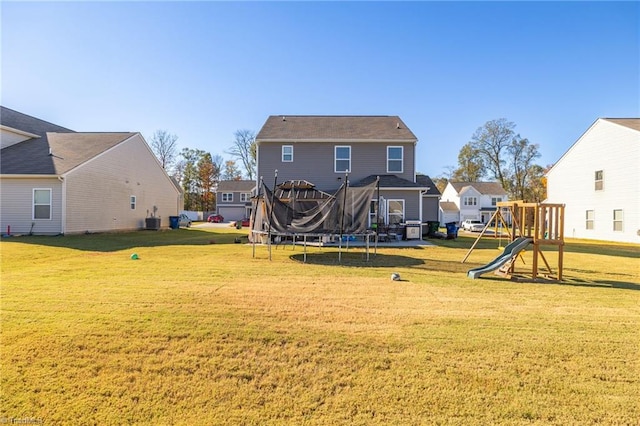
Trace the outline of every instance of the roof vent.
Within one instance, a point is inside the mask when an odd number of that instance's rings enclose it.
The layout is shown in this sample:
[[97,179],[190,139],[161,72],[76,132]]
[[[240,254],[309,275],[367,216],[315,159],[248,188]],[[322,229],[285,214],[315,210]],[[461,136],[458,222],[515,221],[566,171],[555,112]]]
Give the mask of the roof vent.
[[283,122],[286,121],[286,117],[284,116],[282,116],[282,120]]
[[400,125],[399,121],[396,125],[396,128],[399,129],[400,129]]
[[48,155],[51,156],[53,155],[52,152],[51,146],[50,148],[49,146],[49,151]]

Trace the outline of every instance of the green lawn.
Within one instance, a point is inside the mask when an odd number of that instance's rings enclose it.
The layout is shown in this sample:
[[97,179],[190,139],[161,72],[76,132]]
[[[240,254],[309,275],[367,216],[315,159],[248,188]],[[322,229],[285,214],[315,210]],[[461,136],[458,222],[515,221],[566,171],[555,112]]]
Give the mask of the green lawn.
[[[469,280],[465,271],[493,259],[499,253],[496,239],[484,239],[464,264],[460,263],[474,239],[469,237],[434,242],[437,246],[409,249],[382,249],[366,263],[362,249],[350,249],[339,265],[335,249],[307,248],[307,263],[302,262],[302,247],[274,247],[271,262],[266,247],[247,245],[233,242],[247,231],[233,228],[201,229],[195,228],[169,231],[54,237],[11,237],[0,242],[2,260],[1,313],[2,326],[0,419],[30,419],[49,424],[397,424],[508,424],[572,424],[637,425],[640,418],[640,254],[639,246],[571,241],[566,246],[563,283],[522,283],[487,275],[485,279]],[[525,273],[532,263],[526,251],[517,271]],[[392,272],[400,273],[403,281],[391,281]]]

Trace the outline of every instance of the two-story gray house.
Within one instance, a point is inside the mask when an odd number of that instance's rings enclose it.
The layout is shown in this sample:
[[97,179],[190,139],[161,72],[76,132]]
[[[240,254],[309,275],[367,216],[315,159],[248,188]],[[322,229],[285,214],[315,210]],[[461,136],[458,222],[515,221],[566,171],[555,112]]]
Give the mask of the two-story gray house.
[[437,216],[431,219],[425,217],[424,206],[434,202],[423,202],[424,198],[434,196],[435,185],[428,186],[425,179],[416,180],[416,150],[417,138],[398,116],[288,116],[270,116],[256,136],[257,154],[257,178],[262,178],[267,187],[272,187],[277,169],[277,183],[302,180],[312,183],[317,190],[332,194],[341,186],[346,177],[349,181],[349,185],[355,187],[367,185],[379,178],[379,189],[370,204],[370,224],[375,223],[379,214],[379,222],[386,224],[397,224],[413,221],[437,220]]
[[251,211],[251,200],[252,192],[256,186],[256,182],[252,180],[231,180],[229,181],[220,181],[216,191],[216,200],[217,212],[225,218],[225,221],[236,221],[250,217]]

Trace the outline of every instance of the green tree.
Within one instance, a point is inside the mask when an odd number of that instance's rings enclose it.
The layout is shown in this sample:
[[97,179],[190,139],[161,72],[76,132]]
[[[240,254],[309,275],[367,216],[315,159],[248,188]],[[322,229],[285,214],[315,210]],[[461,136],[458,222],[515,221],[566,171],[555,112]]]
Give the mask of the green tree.
[[484,175],[485,169],[482,156],[480,156],[478,150],[470,143],[463,146],[458,155],[458,168],[452,173],[452,181],[461,182],[476,182],[481,180],[483,175]]
[[529,187],[531,183],[531,178],[530,174],[536,172],[533,161],[540,156],[537,144],[531,144],[526,138],[522,138],[518,135],[511,140],[506,149],[508,159],[507,164],[507,169],[504,173],[508,187],[504,188],[511,194],[512,198],[528,201],[533,201],[529,197],[533,195]]
[[502,118],[486,122],[485,125],[477,129],[469,143],[472,149],[478,156],[484,167],[484,175],[496,180],[506,189],[507,181],[505,174],[505,158],[507,146],[511,143],[514,133],[515,124]]
[[470,165],[478,165],[478,175],[474,176],[479,181],[482,177],[499,182],[512,199],[522,199],[527,201],[535,195],[529,187],[532,183],[531,175],[538,171],[535,167],[534,160],[540,156],[537,145],[515,133],[515,124],[502,118],[487,122],[474,133],[469,143],[462,148],[459,157],[460,168],[455,172],[462,170],[456,178],[472,176],[469,170],[476,171]]

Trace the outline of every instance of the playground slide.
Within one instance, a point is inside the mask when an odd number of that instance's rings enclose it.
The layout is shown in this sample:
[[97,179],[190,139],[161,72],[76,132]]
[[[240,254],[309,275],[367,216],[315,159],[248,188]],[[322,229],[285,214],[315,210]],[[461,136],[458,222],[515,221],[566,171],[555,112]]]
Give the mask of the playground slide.
[[485,273],[493,271],[501,267],[518,254],[532,242],[532,238],[520,237],[515,240],[506,246],[503,252],[495,259],[489,263],[483,266],[469,270],[467,274],[469,278],[475,279]]

